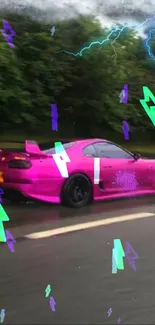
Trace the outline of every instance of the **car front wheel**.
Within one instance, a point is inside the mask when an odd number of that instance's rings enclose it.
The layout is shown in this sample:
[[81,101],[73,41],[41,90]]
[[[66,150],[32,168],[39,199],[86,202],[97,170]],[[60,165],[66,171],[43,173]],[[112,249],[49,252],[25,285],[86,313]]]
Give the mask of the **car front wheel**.
[[85,175],[81,174],[74,174],[69,177],[65,183],[62,190],[62,203],[63,203],[68,206],[76,208],[78,208],[82,207],[86,205],[92,201],[92,186],[90,180]]

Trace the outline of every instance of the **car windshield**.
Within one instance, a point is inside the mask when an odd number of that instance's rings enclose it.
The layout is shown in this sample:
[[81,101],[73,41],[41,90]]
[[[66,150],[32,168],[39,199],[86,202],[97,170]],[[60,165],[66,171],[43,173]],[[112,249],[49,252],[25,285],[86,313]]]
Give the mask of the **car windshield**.
[[[72,142],[62,144],[64,148],[65,149],[66,149],[76,144],[76,141]],[[54,154],[55,152],[55,147],[49,149],[43,150],[44,153],[49,154]]]

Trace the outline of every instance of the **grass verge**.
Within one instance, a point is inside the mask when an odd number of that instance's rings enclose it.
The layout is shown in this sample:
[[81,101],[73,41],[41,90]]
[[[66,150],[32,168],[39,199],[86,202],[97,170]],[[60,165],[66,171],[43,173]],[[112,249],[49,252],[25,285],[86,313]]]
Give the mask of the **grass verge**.
[[[30,135],[12,135],[14,134],[8,135],[10,134],[4,135],[0,135],[0,148],[5,149],[5,148],[16,149],[23,149],[24,147],[24,143],[25,139],[32,139],[36,141],[41,144],[42,143],[51,143],[51,144],[56,141],[65,141],[62,139],[57,138],[52,138],[52,136]],[[123,143],[124,144],[118,142],[119,145],[123,147],[132,152],[144,153],[149,154],[155,154],[155,145],[151,144],[134,144],[129,141],[128,143],[127,141]],[[19,143],[18,141],[23,141],[23,143]],[[9,140],[11,141],[15,141],[13,142],[9,142]],[[70,139],[73,140],[73,139],[74,138]]]

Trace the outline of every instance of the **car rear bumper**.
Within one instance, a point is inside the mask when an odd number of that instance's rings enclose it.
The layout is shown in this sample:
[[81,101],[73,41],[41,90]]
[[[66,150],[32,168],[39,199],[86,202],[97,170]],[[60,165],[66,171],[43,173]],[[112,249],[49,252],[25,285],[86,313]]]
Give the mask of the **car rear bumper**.
[[30,183],[32,184],[10,183],[0,183],[0,186],[4,192],[4,196],[1,198],[8,199],[12,199],[15,193],[17,198],[17,192],[19,195],[19,200],[20,202],[20,198],[28,198],[38,200],[45,202],[47,202],[59,204],[60,202],[60,196],[55,194],[59,191],[55,191],[53,190],[57,188],[55,186],[52,191],[52,188],[49,190],[45,188],[45,191],[39,193],[38,188],[42,186],[43,188],[43,183],[42,185],[34,184]]

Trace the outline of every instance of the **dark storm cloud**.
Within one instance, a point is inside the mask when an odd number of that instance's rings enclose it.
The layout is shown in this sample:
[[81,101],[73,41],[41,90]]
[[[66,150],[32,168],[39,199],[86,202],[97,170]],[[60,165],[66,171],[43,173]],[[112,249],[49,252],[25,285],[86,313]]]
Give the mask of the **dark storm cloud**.
[[136,8],[133,6],[126,6],[125,2],[124,5],[123,4],[120,8],[118,5],[115,4],[112,8],[111,6],[107,7],[104,13],[105,15],[111,19],[122,19],[127,18],[125,17],[131,18],[139,22],[140,22],[149,17],[152,15],[152,11],[144,10],[140,8]]
[[[51,0],[14,0],[14,2],[10,2],[10,0],[4,0],[0,7],[12,8],[12,10],[17,11],[21,10],[25,5],[25,10],[27,10],[33,6],[37,10],[41,10],[47,20],[55,19],[63,19],[75,17],[79,14],[93,14],[98,16],[102,20],[108,22],[114,23],[131,20],[131,19],[137,22],[141,22],[155,13],[155,0],[138,0],[137,2],[134,0],[71,0],[57,0],[59,1]],[[31,14],[31,10],[29,10]]]

